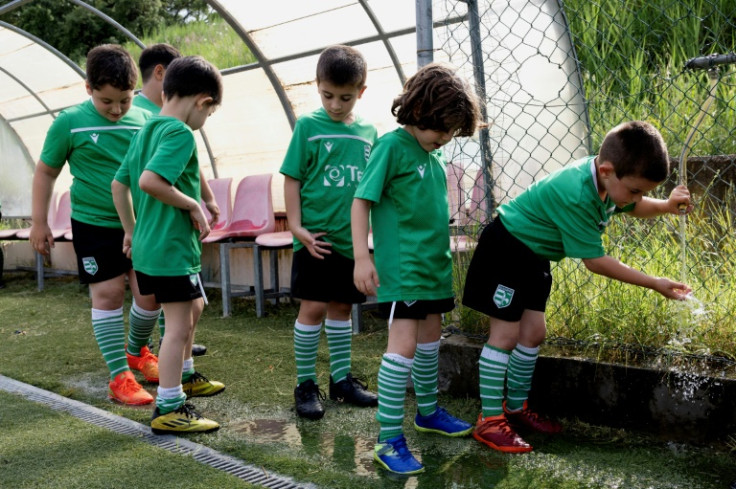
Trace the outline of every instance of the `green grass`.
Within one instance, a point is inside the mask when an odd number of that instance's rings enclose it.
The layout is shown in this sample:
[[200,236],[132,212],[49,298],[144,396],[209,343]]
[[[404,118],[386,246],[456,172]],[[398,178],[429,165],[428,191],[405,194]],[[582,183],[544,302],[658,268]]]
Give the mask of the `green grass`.
[[0,391],[2,410],[0,425],[0,486],[14,489],[43,488],[127,489],[145,487],[179,487],[209,489],[213,487],[244,488],[256,487],[218,470],[192,461],[189,457],[168,452],[131,437],[114,433],[106,429],[89,424],[71,416],[11,394]]
[[[180,50],[183,55],[201,55],[221,70],[254,62],[255,58],[243,42],[226,22],[219,18],[210,21],[192,22],[183,26],[179,25],[169,26],[140,40],[145,44],[149,45],[165,41]],[[135,43],[129,42],[123,45],[137,61],[142,49]]]
[[[604,248],[609,255],[652,276],[665,277],[684,282],[691,286],[694,296],[703,306],[694,301],[683,302],[669,300],[654,291],[609,279],[589,272],[579,260],[565,259],[552,265],[553,286],[547,308],[548,338],[556,337],[604,346],[627,346],[671,352],[718,356],[736,359],[736,320],[732,312],[736,309],[736,256],[732,234],[733,198],[717,203],[711,199],[698,199],[696,209],[686,220],[686,252],[683,266],[679,216],[664,216],[650,221],[626,216],[616,216],[603,236]],[[454,312],[462,330],[473,334],[488,335],[488,319],[463,307]],[[461,297],[463,280],[470,255],[455,257],[455,293]]]
[[[328,400],[326,417],[318,422],[297,420],[292,408],[294,379],[292,330],[297,308],[289,304],[268,307],[269,317],[256,319],[252,300],[236,299],[232,318],[220,318],[219,291],[212,290],[196,339],[209,347],[208,355],[194,359],[199,371],[226,383],[228,389],[218,397],[193,400],[201,411],[222,423],[222,429],[213,434],[193,436],[189,439],[266,469],[326,488],[353,488],[358,486],[405,487],[404,483],[375,472],[370,453],[377,431],[373,410],[340,406]],[[415,480],[421,488],[465,487],[592,489],[596,488],[724,488],[736,477],[736,457],[725,445],[718,448],[666,444],[641,435],[565,421],[566,433],[559,437],[529,436],[536,450],[530,455],[512,456],[494,452],[469,439],[456,440],[415,433],[407,415],[406,432],[409,443],[428,465],[428,472]],[[108,469],[107,461],[118,461],[128,477],[138,469],[146,475],[130,487],[188,487],[188,480],[214,487],[239,487],[229,479],[219,479],[193,462],[101,430],[4,393],[0,398],[3,408],[0,418],[0,487],[106,487],[103,481],[117,477],[120,469]],[[87,291],[70,277],[48,279],[44,292],[37,292],[31,274],[10,273],[5,275],[8,287],[0,291],[0,373],[145,424],[150,418],[150,408],[121,407],[106,400],[107,373],[92,335]],[[354,338],[353,371],[374,385],[386,341],[384,321],[366,317],[367,330]],[[479,411],[479,400],[442,397],[441,401],[452,413],[473,422]],[[327,348],[323,338],[318,359],[319,382],[326,387],[328,367]],[[412,395],[408,396],[407,413],[414,414]],[[166,474],[163,486],[157,474]]]

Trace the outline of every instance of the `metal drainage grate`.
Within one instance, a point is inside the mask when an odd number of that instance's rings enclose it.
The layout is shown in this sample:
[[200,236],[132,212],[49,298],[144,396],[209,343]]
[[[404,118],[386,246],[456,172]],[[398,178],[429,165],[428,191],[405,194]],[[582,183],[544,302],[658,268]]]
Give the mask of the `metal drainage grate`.
[[230,474],[249,483],[275,489],[317,489],[313,484],[298,484],[287,477],[268,472],[263,469],[243,462],[233,457],[223,454],[203,445],[171,435],[154,435],[149,427],[128,419],[91,406],[0,375],[0,390],[11,393],[19,394],[25,398],[48,406],[55,410],[66,412],[77,418],[94,425],[108,429],[114,432],[135,437],[171,452],[191,456],[194,460]]

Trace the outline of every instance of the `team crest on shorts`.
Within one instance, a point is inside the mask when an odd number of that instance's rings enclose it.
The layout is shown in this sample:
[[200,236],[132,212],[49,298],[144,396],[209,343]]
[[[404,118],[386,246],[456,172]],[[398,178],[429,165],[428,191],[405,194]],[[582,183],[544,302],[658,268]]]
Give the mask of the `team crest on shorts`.
[[85,272],[91,275],[95,275],[98,270],[98,266],[94,257],[83,257],[82,260],[83,268]]
[[510,305],[515,291],[512,289],[505,286],[499,284],[494,294],[493,299],[494,303],[499,309],[504,308]]
[[198,274],[193,274],[189,276],[190,281],[193,286],[197,286],[198,284]]

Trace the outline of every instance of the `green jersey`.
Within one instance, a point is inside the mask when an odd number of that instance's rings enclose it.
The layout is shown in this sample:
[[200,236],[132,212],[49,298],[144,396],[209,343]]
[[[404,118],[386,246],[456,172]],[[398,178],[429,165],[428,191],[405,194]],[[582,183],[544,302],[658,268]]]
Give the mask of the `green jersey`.
[[73,182],[71,188],[71,217],[77,221],[92,225],[111,228],[123,228],[113,204],[111,192],[111,182],[127,151],[131,140],[134,135],[152,114],[134,106],[117,122],[110,122],[96,110],[91,99],[76,106],[63,110],[53,122],[47,133],[40,159],[45,164],[54,168],[61,168],[68,160]]
[[439,150],[429,153],[423,150],[415,138],[400,127],[378,139],[355,196],[372,202],[371,217],[374,245],[374,257],[380,285],[377,290],[379,302],[446,299],[453,297],[446,168],[444,158]]
[[201,269],[201,243],[198,238],[199,233],[193,226],[189,212],[166,204],[142,191],[137,183],[144,170],[152,171],[166,180],[183,193],[200,202],[200,177],[196,144],[191,128],[177,118],[162,116],[153,116],[132,141],[128,152],[114,179],[130,187],[136,216],[136,221],[132,241],[132,260],[134,269],[152,276],[180,276],[198,273]]
[[[359,118],[349,125],[331,120],[323,107],[302,117],[297,121],[280,173],[300,181],[301,212],[302,226],[311,232],[325,232],[324,240],[332,244],[333,250],[352,259],[353,255],[350,216],[353,196],[364,170],[377,136],[376,128]],[[295,237],[294,244],[295,252],[304,246]]]
[[150,114],[157,115],[160,113],[161,108],[149,99],[146,96],[139,92],[133,99],[133,105],[143,109],[147,110],[152,113]]
[[504,225],[510,233],[526,245],[537,255],[549,260],[558,261],[565,257],[585,259],[601,257],[605,255],[601,237],[613,214],[633,211],[634,203],[620,210],[607,195],[606,200],[601,200],[598,189],[594,156],[588,156],[549,175],[529,186],[526,190],[511,201],[499,207],[498,212]]

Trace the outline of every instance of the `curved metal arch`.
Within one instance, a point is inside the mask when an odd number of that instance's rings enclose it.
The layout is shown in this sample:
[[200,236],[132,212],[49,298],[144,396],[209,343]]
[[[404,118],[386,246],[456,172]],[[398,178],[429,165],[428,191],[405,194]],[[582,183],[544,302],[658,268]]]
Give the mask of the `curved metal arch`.
[[26,161],[29,162],[31,171],[35,169],[35,164],[28,148],[16,131],[13,127],[9,120],[0,115],[0,120],[12,133],[16,141],[18,142],[22,152],[26,158]]
[[[6,28],[23,36],[43,47],[65,63],[84,79],[86,76],[85,71],[65,55],[41,39],[13,25],[3,21],[0,21],[0,26]],[[2,8],[0,8],[0,16],[3,13]]]
[[80,0],[67,0],[72,3],[81,7],[91,12],[102,19],[106,22],[114,27],[121,32],[132,41],[142,48],[147,46],[128,30],[112,18],[102,12],[94,7]]
[[46,109],[46,112],[55,118],[55,117],[50,108],[33,90],[20,79],[7,70],[0,66],[0,71],[4,73],[18,84],[24,89],[33,97],[35,98],[40,105]]
[[399,77],[402,87],[406,81],[406,77],[400,63],[395,51],[383,27],[366,0],[359,0],[359,2],[362,7],[378,32],[380,37],[393,63]]
[[269,80],[277,95],[290,125],[293,130],[297,119],[288,97],[280,80],[271,67],[271,63],[266,57],[240,23],[216,0],[206,0],[206,3],[210,5],[235,31],[243,41],[257,60]]

